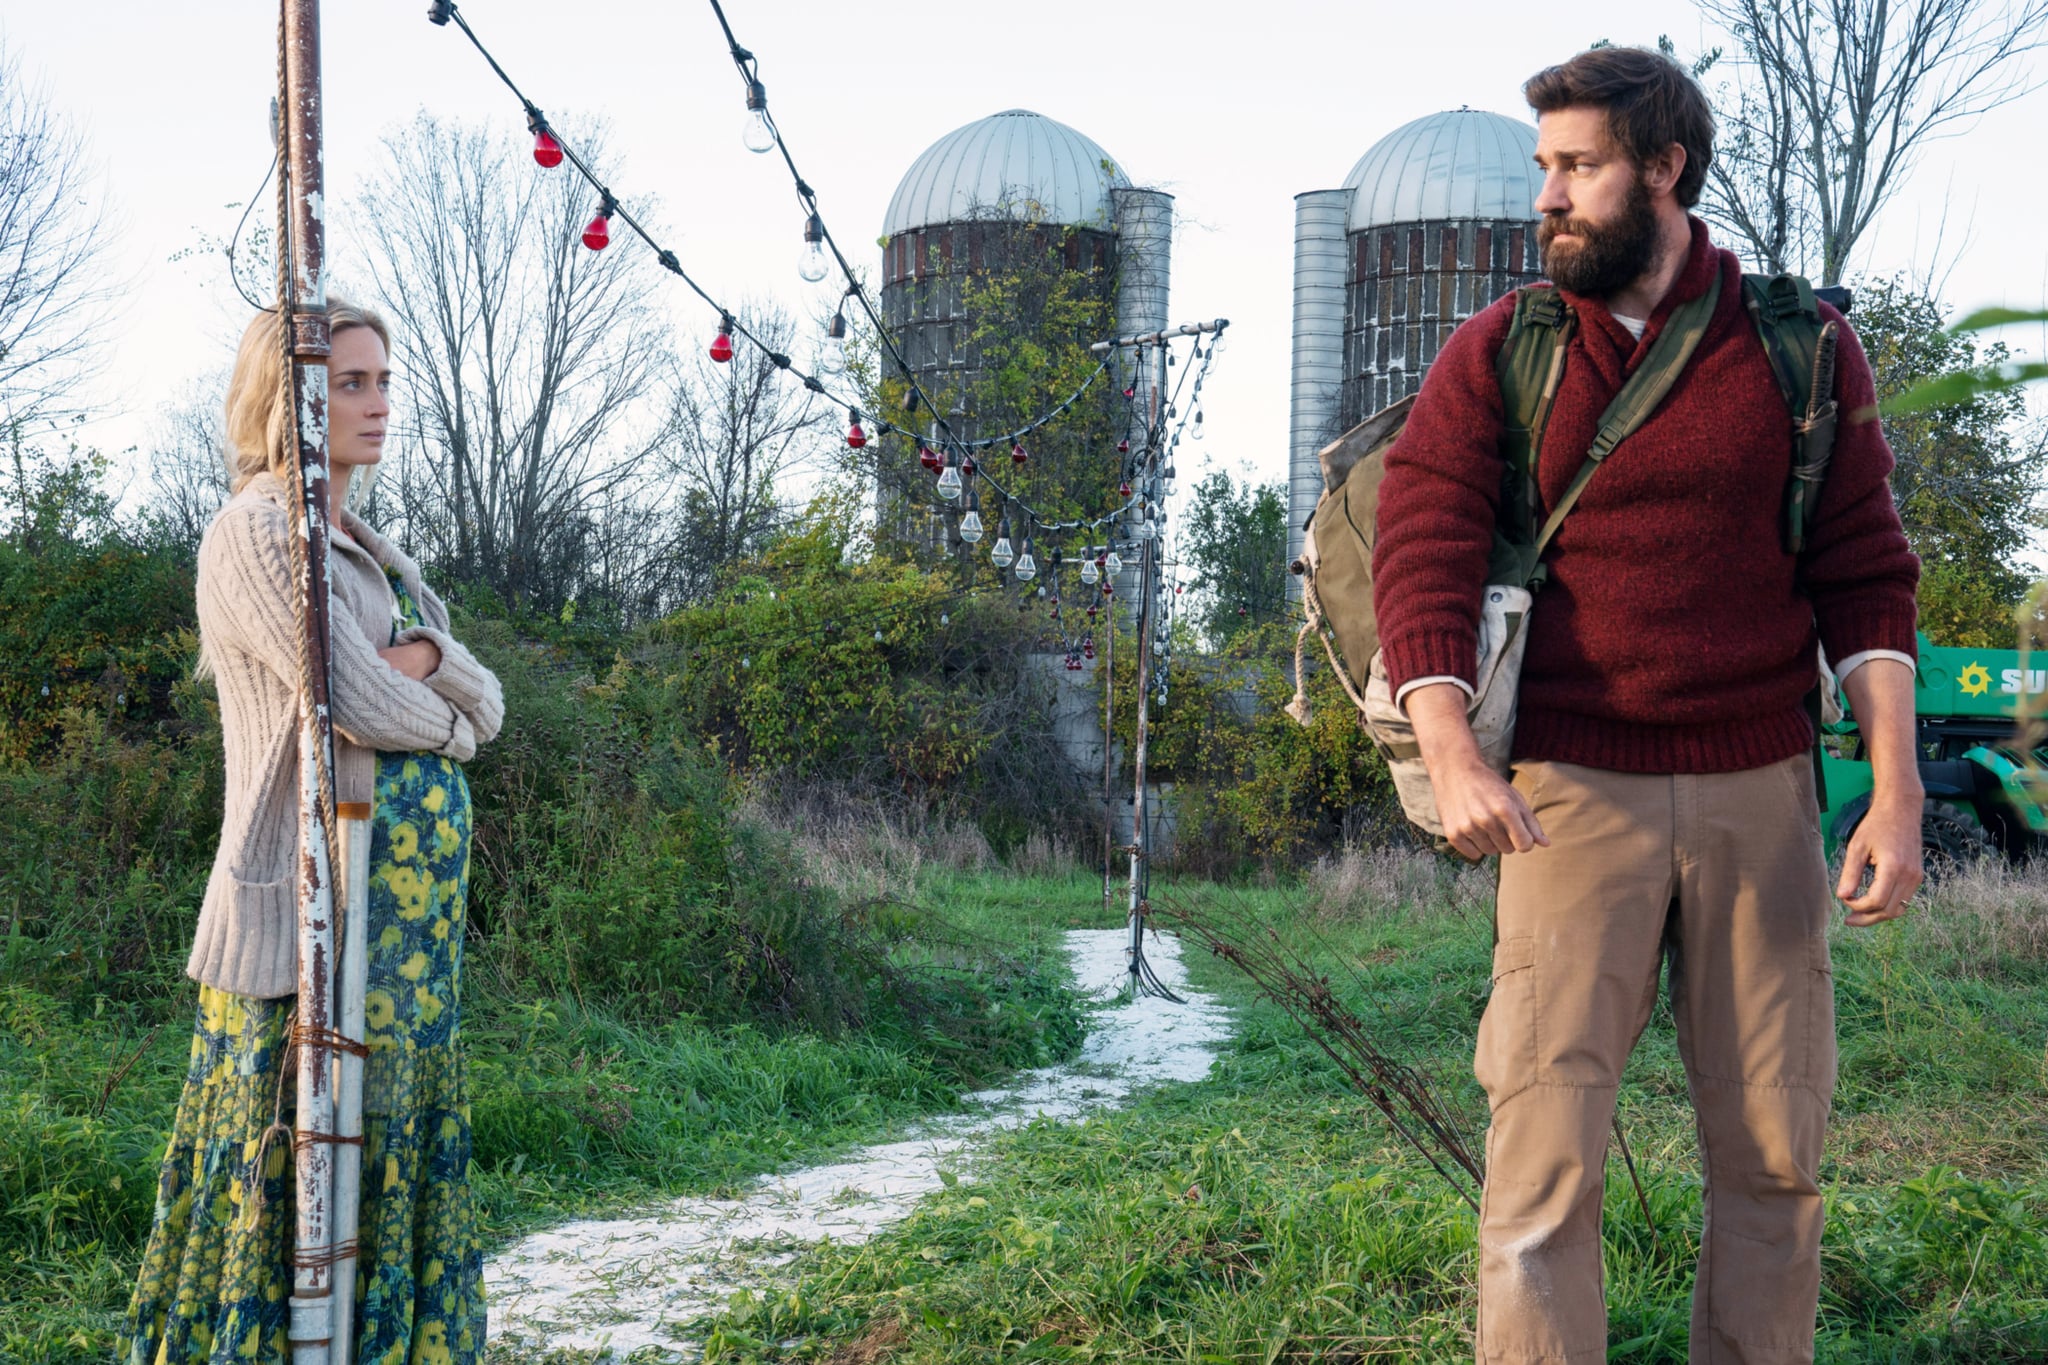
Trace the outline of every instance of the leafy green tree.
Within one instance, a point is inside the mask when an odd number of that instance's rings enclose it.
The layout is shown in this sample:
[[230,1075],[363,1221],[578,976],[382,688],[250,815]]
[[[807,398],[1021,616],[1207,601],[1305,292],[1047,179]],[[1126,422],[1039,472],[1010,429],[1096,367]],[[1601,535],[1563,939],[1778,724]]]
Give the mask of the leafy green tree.
[[1870,358],[1889,442],[1898,461],[1891,487],[1908,535],[1923,562],[1921,605],[1923,626],[1938,643],[2009,648],[2013,637],[2013,611],[2028,587],[2028,574],[2015,564],[2039,522],[2048,429],[2028,421],[2024,396],[2018,389],[1990,390],[1967,385],[1936,390],[1937,401],[1901,411],[1893,400],[1918,388],[2005,365],[2010,356],[2003,342],[1980,345],[1969,332],[1946,328],[1945,306],[1902,278],[1862,283],[1851,320]]
[[[1013,215],[1012,205],[999,204],[979,209],[945,235],[927,234],[925,273],[902,287],[915,293],[893,301],[896,335],[918,372],[919,384],[953,433],[964,438],[990,437],[1019,429],[1077,393],[1103,363],[1088,347],[1115,331],[1116,265],[1107,234]],[[1115,446],[1131,431],[1134,419],[1119,369],[1113,365],[1068,409],[1024,439],[1028,463],[1013,466],[1008,449],[988,450],[986,463],[999,480],[1047,518],[1089,517],[1111,508],[1127,469]],[[896,535],[922,540],[922,510],[935,504],[930,481],[900,441],[872,444],[861,458],[874,467],[885,502],[896,500]],[[911,392],[905,378],[884,368],[870,391],[869,406],[897,425],[923,431],[934,419],[923,406],[905,407]],[[1004,506],[990,486],[980,480],[980,512],[992,534]],[[947,512],[954,526],[967,503],[964,498]]]
[[1199,483],[1182,521],[1181,554],[1192,568],[1198,599],[1192,615],[1213,647],[1221,647],[1238,634],[1276,616],[1284,609],[1286,594],[1285,564],[1287,537],[1285,488],[1279,484],[1235,484],[1227,473],[1214,472]]

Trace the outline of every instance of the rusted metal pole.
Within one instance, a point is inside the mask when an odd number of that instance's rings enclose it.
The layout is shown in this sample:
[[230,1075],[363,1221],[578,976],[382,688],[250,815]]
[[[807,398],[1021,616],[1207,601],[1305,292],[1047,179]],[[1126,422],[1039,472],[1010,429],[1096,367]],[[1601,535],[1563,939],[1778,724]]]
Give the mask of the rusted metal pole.
[[[1103,789],[1104,818],[1103,827],[1103,898],[1105,911],[1109,908],[1112,891],[1112,870],[1114,846],[1114,818],[1113,655],[1115,603],[1112,597],[1104,614],[1105,628],[1104,642],[1100,657],[1104,684],[1104,694],[1102,731],[1104,740]],[[1092,551],[1092,547],[1084,547],[1084,556]]]
[[279,134],[281,139],[280,304],[289,328],[291,425],[298,445],[297,506],[291,510],[298,578],[294,588],[304,649],[299,726],[300,850],[298,877],[299,974],[296,1010],[297,1103],[295,1121],[296,1217],[289,1329],[294,1365],[330,1365],[334,1324],[335,1051],[332,1045],[335,940],[333,736],[329,703],[330,617],[327,399],[329,342],[324,251],[324,172],[318,0],[281,0]]

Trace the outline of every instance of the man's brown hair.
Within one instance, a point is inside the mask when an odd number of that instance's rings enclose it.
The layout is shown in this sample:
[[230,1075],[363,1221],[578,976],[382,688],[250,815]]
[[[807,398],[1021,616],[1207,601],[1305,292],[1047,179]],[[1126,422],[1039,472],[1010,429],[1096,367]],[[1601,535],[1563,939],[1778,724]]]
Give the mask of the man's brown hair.
[[1608,134],[1639,167],[1675,143],[1684,149],[1687,161],[1673,189],[1678,204],[1689,209],[1698,202],[1711,159],[1715,124],[1710,106],[1698,83],[1672,59],[1656,51],[1632,47],[1604,47],[1584,51],[1563,64],[1549,67],[1526,80],[1523,89],[1528,103],[1539,116],[1578,105],[1603,109]]

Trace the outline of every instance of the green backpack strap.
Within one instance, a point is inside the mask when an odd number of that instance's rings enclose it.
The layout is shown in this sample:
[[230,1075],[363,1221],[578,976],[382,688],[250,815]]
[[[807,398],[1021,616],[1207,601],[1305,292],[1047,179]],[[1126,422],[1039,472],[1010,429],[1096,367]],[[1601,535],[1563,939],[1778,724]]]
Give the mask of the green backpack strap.
[[1540,558],[1603,461],[1628,436],[1634,433],[1652,414],[1678,380],[1711,323],[1718,301],[1721,280],[1717,271],[1703,294],[1674,308],[1647,355],[1603,413],[1597,435],[1575,477],[1539,533],[1533,548],[1538,563],[1531,580],[1542,582]]
[[1540,465],[1540,449],[1549,414],[1564,373],[1566,351],[1577,319],[1555,287],[1527,286],[1518,290],[1511,325],[1497,360],[1496,371],[1503,402],[1504,422],[1500,446],[1505,468],[1501,506],[1501,526],[1507,540],[1517,545],[1533,544],[1541,499],[1535,473]]
[[1831,460],[1838,415],[1833,393],[1837,325],[1823,320],[1810,282],[1796,275],[1743,275],[1743,297],[1794,425],[1794,451],[1784,504],[1783,542],[1788,553],[1798,555],[1806,547],[1818,504],[1819,492]]

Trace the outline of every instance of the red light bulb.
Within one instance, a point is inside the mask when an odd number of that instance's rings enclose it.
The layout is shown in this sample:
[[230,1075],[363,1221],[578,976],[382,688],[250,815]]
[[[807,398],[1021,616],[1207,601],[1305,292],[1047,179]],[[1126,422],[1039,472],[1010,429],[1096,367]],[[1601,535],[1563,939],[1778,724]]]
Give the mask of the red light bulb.
[[1130,443],[1128,439],[1123,439],[1118,442],[1117,449],[1118,453],[1123,454],[1128,454],[1130,449]]
[[1136,390],[1134,386],[1128,386],[1123,391],[1123,396],[1128,399],[1135,397]]
[[1022,466],[1028,461],[1029,457],[1027,452],[1020,442],[1013,444],[1011,455],[1013,465]]
[[600,211],[588,224],[582,234],[582,242],[589,250],[600,251],[609,246],[609,214]]
[[[733,342],[728,330],[721,328],[710,345],[709,354],[714,362],[722,364],[729,362],[734,354]],[[857,423],[854,429],[858,430]]]
[[846,436],[846,440],[849,447],[855,449],[862,449],[867,442],[867,437],[859,421],[856,419],[851,425]]
[[545,127],[536,130],[536,137],[533,152],[534,159],[539,166],[550,169],[559,166],[564,158],[564,153],[559,143]]
[[1133,491],[1132,486],[1127,480],[1120,485],[1119,492],[1119,496],[1125,499],[1131,498]]
[[976,473],[976,465],[972,455],[963,456],[961,467],[962,478],[970,477]]
[[939,456],[927,446],[921,445],[919,449],[919,462],[929,471],[936,472],[940,470],[943,463]]

